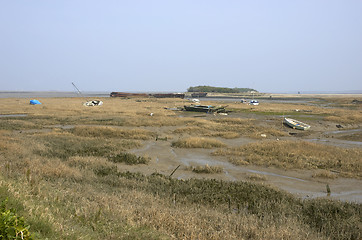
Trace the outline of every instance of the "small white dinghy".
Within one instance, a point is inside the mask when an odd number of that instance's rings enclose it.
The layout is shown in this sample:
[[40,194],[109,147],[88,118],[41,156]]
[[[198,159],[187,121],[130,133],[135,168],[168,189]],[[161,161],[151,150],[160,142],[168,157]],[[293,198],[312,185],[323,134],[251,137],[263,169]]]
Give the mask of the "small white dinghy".
[[284,118],[284,123],[293,128],[301,130],[308,130],[311,126],[307,124],[294,119],[288,118]]
[[83,104],[85,106],[99,106],[103,105],[103,102],[99,100],[90,100],[92,101],[88,101]]

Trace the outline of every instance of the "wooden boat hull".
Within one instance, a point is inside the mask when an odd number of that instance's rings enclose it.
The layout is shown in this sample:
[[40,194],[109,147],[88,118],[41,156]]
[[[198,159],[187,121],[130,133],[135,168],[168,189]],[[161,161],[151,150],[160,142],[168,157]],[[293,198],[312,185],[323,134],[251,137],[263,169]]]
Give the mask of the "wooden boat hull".
[[191,105],[189,106],[184,106],[184,108],[186,111],[203,112],[209,113],[218,112],[216,113],[222,112],[226,112],[225,107],[220,106],[216,107],[215,106],[199,105]]
[[304,130],[308,130],[310,127],[311,126],[307,124],[294,119],[288,118],[284,118],[284,123],[289,126],[295,129]]
[[192,105],[190,106],[184,106],[185,110],[187,111],[202,112],[211,112],[212,110],[212,106],[196,105]]

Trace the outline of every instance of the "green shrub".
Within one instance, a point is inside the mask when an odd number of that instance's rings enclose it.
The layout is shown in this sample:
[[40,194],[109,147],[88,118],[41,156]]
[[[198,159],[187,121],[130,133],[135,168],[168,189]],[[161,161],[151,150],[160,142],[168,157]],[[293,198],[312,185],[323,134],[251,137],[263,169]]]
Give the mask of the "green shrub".
[[33,239],[29,231],[30,226],[25,224],[23,217],[17,217],[14,209],[7,209],[6,207],[7,199],[1,203],[0,210],[1,217],[0,224],[0,239],[4,240],[11,239]]

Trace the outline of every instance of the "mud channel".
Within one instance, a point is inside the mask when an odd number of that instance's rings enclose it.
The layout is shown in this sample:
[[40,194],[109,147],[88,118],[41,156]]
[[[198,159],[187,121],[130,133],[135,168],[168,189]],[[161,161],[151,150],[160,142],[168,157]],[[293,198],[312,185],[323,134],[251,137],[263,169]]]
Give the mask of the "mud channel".
[[[146,155],[151,157],[152,161],[147,165],[134,167],[134,166],[121,165],[120,168],[124,170],[142,172],[148,174],[156,172],[167,175],[170,175],[174,169],[181,165],[172,176],[179,179],[200,178],[210,178],[228,181],[250,181],[249,178],[252,174],[262,175],[263,179],[258,182],[279,188],[303,198],[327,197],[344,201],[355,202],[362,203],[362,181],[357,179],[338,178],[325,180],[313,178],[313,171],[301,171],[283,170],[270,167],[266,168],[254,166],[236,166],[228,162],[223,158],[210,155],[212,150],[200,149],[180,149],[172,148],[170,143],[165,141],[150,141],[144,144],[143,148],[131,151],[138,155]],[[198,174],[186,169],[189,166],[204,166],[207,164],[210,166],[219,166],[223,168],[223,172],[216,174]],[[327,196],[326,184],[330,186],[331,192],[330,196]]]
[[[272,167],[246,166],[236,166],[228,162],[226,158],[210,155],[213,150],[201,149],[187,149],[173,148],[170,141],[146,141],[142,148],[133,150],[133,153],[140,155],[146,155],[150,156],[152,160],[149,165],[135,167],[122,165],[120,167],[130,171],[140,171],[146,173],[158,172],[167,175],[171,174],[175,168],[179,167],[173,176],[179,179],[198,178],[210,178],[228,181],[255,181],[249,177],[256,174],[263,177],[258,182],[284,190],[304,199],[324,197],[344,201],[362,203],[362,180],[356,179],[338,177],[334,179],[326,179],[313,177],[315,172],[310,170],[285,170]],[[307,132],[287,128],[284,130],[290,133],[289,137],[283,137],[286,139],[299,139],[346,148],[358,148],[362,147],[362,141],[360,137],[362,130],[361,126],[349,126],[353,129],[340,129],[336,128],[337,123],[330,123],[327,126],[324,122],[318,121],[314,121],[312,130]],[[204,166],[207,164],[210,166],[219,166],[223,168],[223,173],[213,174],[205,174],[195,173],[187,169],[188,166]],[[251,118],[257,117],[258,122],[264,124],[279,125],[281,116],[270,116],[266,117],[254,116],[248,116],[230,113],[230,117]],[[235,139],[220,139],[229,146],[238,146],[258,141],[259,140],[243,137]],[[197,117],[202,117],[211,118],[210,114],[202,116],[198,113],[193,113]],[[159,128],[153,130],[159,132],[162,136],[163,130]],[[331,193],[327,195],[327,185],[330,187]],[[353,141],[347,138],[353,135],[358,137],[352,137]]]

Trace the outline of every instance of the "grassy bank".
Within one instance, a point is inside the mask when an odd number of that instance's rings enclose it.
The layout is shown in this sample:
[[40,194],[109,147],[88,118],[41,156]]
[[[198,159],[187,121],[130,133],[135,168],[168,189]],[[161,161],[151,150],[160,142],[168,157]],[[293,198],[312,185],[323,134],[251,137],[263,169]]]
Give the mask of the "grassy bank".
[[36,185],[29,183],[23,176],[1,178],[1,188],[7,187],[8,191],[5,195],[10,196],[19,207],[19,212],[31,226],[30,230],[37,238],[64,239],[174,239],[221,239],[238,239],[242,238],[263,239],[280,239],[284,238],[303,239],[360,239],[361,205],[331,201],[327,199],[311,200],[300,200],[286,193],[259,184],[193,179],[184,181],[173,179],[157,174],[149,176],[126,172],[111,171],[107,174],[84,177],[79,181],[39,178]]

